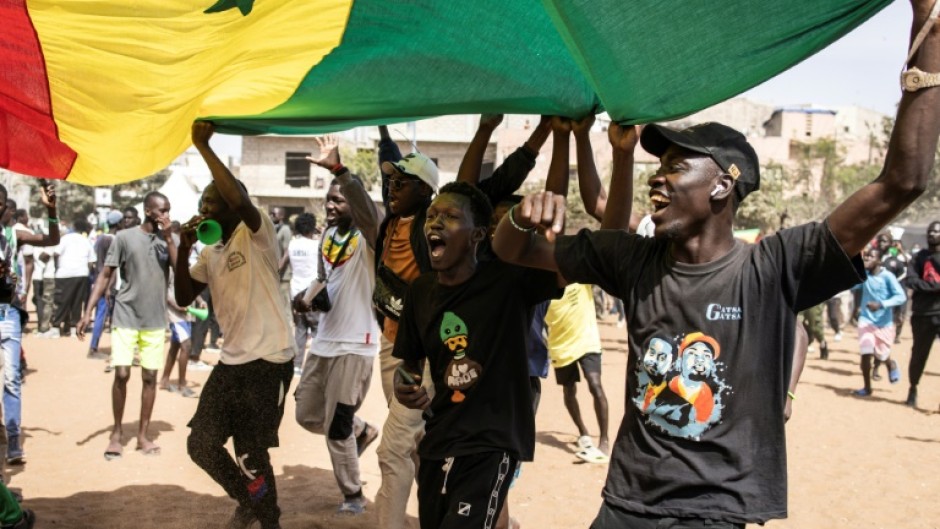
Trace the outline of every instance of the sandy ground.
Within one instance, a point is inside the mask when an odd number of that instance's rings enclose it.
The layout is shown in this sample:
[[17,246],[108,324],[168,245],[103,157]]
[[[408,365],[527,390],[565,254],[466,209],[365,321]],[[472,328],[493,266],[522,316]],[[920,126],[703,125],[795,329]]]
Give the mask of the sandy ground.
[[[27,465],[8,470],[7,480],[26,497],[25,505],[38,512],[37,528],[220,528],[235,505],[185,454],[186,424],[196,407],[196,401],[162,391],[158,393],[152,431],[163,455],[148,457],[134,451],[140,388],[139,370],[133,371],[125,420],[125,456],[111,463],[102,458],[112,420],[110,400],[111,375],[103,373],[104,363],[85,358],[87,345],[72,337],[49,340],[27,335],[24,340],[30,366],[24,391],[24,424]],[[920,409],[903,407],[907,385],[877,382],[875,396],[865,401],[850,396],[850,391],[860,386],[854,332],[848,332],[825,363],[813,356],[807,365],[789,429],[790,519],[767,524],[779,528],[940,528],[940,351],[935,350],[921,384]],[[537,424],[536,462],[524,466],[522,477],[510,495],[513,516],[528,528],[567,528],[588,527],[599,506],[607,466],[581,463],[574,456],[575,429],[564,408],[560,389],[551,378],[546,382]],[[285,528],[376,528],[374,508],[354,519],[333,514],[341,499],[333,477],[323,438],[308,433],[295,424],[293,400],[289,400],[280,432],[281,447],[272,451]],[[605,341],[604,382],[611,407],[612,436],[622,415],[626,366],[625,332],[608,321],[601,324]],[[360,416],[379,425],[386,415],[377,375]],[[379,487],[380,475],[374,447],[362,457],[366,496],[371,500]],[[895,350],[905,372],[910,348],[909,327]],[[589,393],[581,387],[582,412],[596,435]],[[191,386],[198,391],[208,372],[190,372]],[[415,517],[417,504],[413,499],[408,512]],[[218,358],[208,353],[205,359],[214,363]]]

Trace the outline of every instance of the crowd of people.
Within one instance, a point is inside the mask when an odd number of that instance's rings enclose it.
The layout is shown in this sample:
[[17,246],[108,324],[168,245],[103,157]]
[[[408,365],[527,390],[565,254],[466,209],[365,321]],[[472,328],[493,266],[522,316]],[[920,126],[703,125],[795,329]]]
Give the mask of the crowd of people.
[[[23,321],[31,288],[41,338],[90,335],[88,357],[108,360],[114,422],[103,457],[113,462],[123,458],[122,425],[131,369],[139,365],[143,386],[135,450],[152,457],[162,452],[148,432],[159,390],[199,399],[186,445],[189,456],[237,503],[226,528],[280,528],[277,485],[268,450],[276,446],[287,397],[294,396],[296,423],[325,441],[342,501],[337,511],[355,517],[367,509],[358,459],[376,441],[382,480],[374,502],[381,528],[402,528],[412,485],[416,482],[421,528],[514,527],[508,491],[533,457],[541,383],[552,366],[577,434],[578,459],[610,466],[601,507],[591,527],[741,527],[787,516],[785,425],[809,343],[818,341],[822,358],[829,356],[821,317],[826,306],[836,341],[849,320],[856,322],[863,384],[856,397],[870,397],[882,363],[891,384],[902,381],[902,366],[891,356],[910,305],[912,342],[907,405],[917,406],[917,387],[940,324],[940,221],[929,224],[924,249],[907,254],[883,228],[923,192],[934,161],[940,125],[936,90],[907,90],[901,101],[883,172],[821,220],[787,228],[749,245],[732,237],[738,206],[760,187],[760,162],[745,135],[713,122],[679,130],[659,125],[609,126],[613,173],[607,190],[599,177],[589,136],[595,118],[544,117],[526,141],[486,178],[481,177],[485,149],[502,116],[484,115],[453,182],[443,185],[436,164],[418,151],[405,155],[380,126],[381,206],[373,202],[364,183],[343,164],[335,137],[316,138],[319,154],[308,161],[334,175],[326,194],[322,232],[312,211],[289,219],[282,207],[263,212],[210,147],[213,123],[194,122],[191,139],[213,173],[195,218],[173,223],[171,199],[155,191],[143,197],[142,210],[110,211],[97,228],[78,217],[61,234],[53,185],[42,184],[39,202],[47,211],[45,233],[33,233],[26,210],[16,209],[0,185],[1,252],[0,319],[4,369],[2,464],[22,464]],[[597,309],[607,310],[595,288],[610,296],[628,337],[627,407],[611,439]],[[634,153],[638,145],[661,160],[661,167],[648,179],[651,214],[642,222],[632,209]],[[580,200],[601,229],[565,233],[573,136]],[[0,527],[31,527],[36,516],[0,485]],[[550,137],[552,156],[544,190],[524,197],[516,195]],[[940,71],[940,32],[933,30],[913,54],[909,66]],[[359,416],[377,363],[388,416]],[[576,388],[583,374],[599,428],[595,442],[582,417]],[[191,388],[185,374],[190,369],[212,369],[199,394]],[[208,337],[219,344],[219,361],[211,367],[199,359]],[[220,228],[219,241],[199,241],[200,227],[211,221]],[[928,2],[915,0],[915,32],[928,17]],[[110,354],[99,349],[100,337],[110,328]]]

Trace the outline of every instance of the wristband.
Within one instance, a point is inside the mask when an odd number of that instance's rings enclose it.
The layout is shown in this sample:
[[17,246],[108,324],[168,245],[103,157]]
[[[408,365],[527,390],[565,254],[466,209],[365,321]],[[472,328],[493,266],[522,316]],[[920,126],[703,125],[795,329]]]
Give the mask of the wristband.
[[796,398],[795,394],[791,391],[787,391],[787,395],[791,400],[795,401],[796,399]]
[[59,219],[55,217],[48,217],[47,221],[51,224],[57,224],[59,221]]
[[339,174],[345,170],[345,166],[341,163],[337,163],[337,164],[333,166],[330,170],[330,171],[334,176]]
[[511,206],[507,214],[507,215],[512,226],[519,231],[526,233],[531,233],[535,231],[536,227],[534,226],[527,228],[520,226],[514,219],[513,213],[516,208],[518,204]]

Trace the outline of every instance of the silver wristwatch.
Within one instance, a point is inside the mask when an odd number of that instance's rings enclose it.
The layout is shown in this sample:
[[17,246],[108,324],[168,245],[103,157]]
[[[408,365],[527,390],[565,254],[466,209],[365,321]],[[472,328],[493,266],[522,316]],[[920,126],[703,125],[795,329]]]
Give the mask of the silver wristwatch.
[[916,67],[912,67],[901,74],[901,85],[903,89],[909,92],[915,92],[921,89],[940,85],[940,73],[928,73],[923,71]]

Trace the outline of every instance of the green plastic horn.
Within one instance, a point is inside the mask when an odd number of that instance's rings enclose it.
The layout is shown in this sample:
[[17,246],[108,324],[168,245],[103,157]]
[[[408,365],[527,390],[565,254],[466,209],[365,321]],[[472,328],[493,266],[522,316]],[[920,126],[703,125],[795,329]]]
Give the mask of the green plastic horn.
[[222,227],[218,222],[210,219],[202,221],[197,227],[197,236],[198,240],[207,245],[212,245],[220,241],[222,237]]
[[202,308],[188,307],[187,312],[191,314],[201,321],[205,321],[209,315],[209,310],[206,308]]

